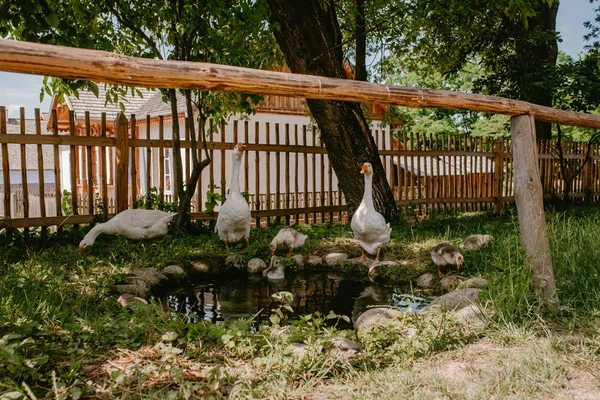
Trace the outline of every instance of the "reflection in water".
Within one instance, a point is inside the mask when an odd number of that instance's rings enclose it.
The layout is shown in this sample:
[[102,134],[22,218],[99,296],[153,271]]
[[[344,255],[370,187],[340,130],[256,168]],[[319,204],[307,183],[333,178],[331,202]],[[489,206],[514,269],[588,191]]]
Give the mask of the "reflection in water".
[[[276,307],[271,298],[272,294],[281,291],[290,291],[294,297],[292,305],[296,316],[319,312],[326,315],[329,311],[350,317],[353,324],[360,314],[372,306],[393,306],[401,311],[414,312],[426,305],[429,300],[406,293],[408,288],[379,285],[372,282],[347,279],[337,275],[311,272],[311,273],[287,274],[284,280],[270,281],[260,276],[242,276],[227,278],[208,278],[187,287],[182,287],[176,292],[161,299],[163,305],[174,312],[187,315],[189,322],[194,322],[203,319],[218,323],[253,317],[256,323],[267,322],[271,309]],[[352,328],[342,320],[338,326],[342,328]]]

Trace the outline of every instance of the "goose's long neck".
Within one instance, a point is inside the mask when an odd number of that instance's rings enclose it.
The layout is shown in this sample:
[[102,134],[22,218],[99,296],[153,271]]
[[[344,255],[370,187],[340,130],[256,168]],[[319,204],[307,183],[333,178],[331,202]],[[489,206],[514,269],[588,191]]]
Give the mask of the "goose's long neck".
[[86,235],[86,238],[91,239],[93,243],[99,235],[106,232],[107,225],[105,223],[94,226]]
[[362,202],[367,206],[373,208],[373,204],[372,183],[372,175],[370,175],[364,174],[364,178],[365,184],[364,193]]
[[240,194],[239,178],[239,174],[241,162],[241,160],[236,158],[237,157],[233,156],[232,171],[231,182],[231,186],[230,190],[231,194]]

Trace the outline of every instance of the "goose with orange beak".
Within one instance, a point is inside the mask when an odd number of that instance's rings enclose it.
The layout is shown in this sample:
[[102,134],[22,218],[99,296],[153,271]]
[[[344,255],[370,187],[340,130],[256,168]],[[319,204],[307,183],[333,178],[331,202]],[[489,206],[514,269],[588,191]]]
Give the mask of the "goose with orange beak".
[[245,240],[248,247],[249,245],[249,239],[251,215],[249,206],[245,198],[241,195],[239,183],[239,175],[241,163],[245,146],[241,143],[237,143],[233,148],[232,161],[232,171],[229,194],[226,200],[220,207],[216,224],[215,229],[219,236],[225,243],[227,253],[229,253],[229,244]]
[[382,214],[378,213],[373,204],[373,196],[372,192],[373,178],[373,169],[371,163],[363,163],[361,172],[364,176],[365,185],[363,198],[351,221],[351,226],[355,237],[361,246],[362,250],[362,255],[356,260],[364,262],[370,260],[364,252],[376,256],[374,263],[370,266],[369,271],[380,262],[379,256],[383,246],[389,243],[391,234],[390,224],[386,222]]

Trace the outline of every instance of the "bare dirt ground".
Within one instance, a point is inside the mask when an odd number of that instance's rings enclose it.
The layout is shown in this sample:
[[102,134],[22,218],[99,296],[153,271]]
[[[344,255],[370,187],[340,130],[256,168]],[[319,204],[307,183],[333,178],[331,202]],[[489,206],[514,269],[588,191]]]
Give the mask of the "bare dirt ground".
[[545,338],[520,338],[519,343],[507,343],[503,340],[486,338],[458,350],[442,353],[405,364],[393,366],[381,370],[358,374],[354,379],[320,384],[311,388],[299,388],[288,394],[290,398],[308,399],[566,399],[592,400],[600,398],[600,358],[583,343],[566,343]]

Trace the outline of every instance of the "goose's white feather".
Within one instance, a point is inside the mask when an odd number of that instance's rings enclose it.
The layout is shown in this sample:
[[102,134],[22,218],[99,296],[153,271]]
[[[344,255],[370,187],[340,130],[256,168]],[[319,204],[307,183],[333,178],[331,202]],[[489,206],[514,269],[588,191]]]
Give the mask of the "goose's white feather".
[[232,174],[229,194],[226,200],[220,207],[215,230],[221,239],[227,242],[232,243],[247,239],[249,237],[251,216],[249,205],[240,192],[239,183],[239,173],[243,151],[242,143],[238,143],[233,150],[232,161]]
[[79,244],[80,251],[93,244],[100,234],[119,235],[132,240],[138,240],[151,239],[163,236],[167,234],[169,224],[176,214],[157,210],[135,209],[128,209],[116,215],[110,220],[104,223],[97,225],[90,230]]
[[278,245],[283,245],[290,249],[295,249],[303,246],[305,242],[308,237],[307,235],[299,232],[292,228],[282,228],[278,233],[273,239],[270,245],[271,248],[274,252]]
[[370,163],[365,163],[363,167],[365,180],[365,184],[364,195],[361,203],[351,219],[351,226],[355,237],[366,252],[372,255],[376,255],[378,248],[383,246],[390,242],[391,231],[390,224],[386,222],[382,214],[376,211],[373,205],[372,190],[372,182],[373,170]]

